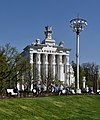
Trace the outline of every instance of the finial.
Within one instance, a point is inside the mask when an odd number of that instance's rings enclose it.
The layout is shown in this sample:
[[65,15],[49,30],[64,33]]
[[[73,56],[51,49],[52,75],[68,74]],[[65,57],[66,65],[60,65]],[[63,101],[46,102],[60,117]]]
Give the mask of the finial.
[[53,31],[52,33],[52,27],[50,26],[45,26],[45,31],[44,32],[46,36],[46,39],[52,39],[52,35]]

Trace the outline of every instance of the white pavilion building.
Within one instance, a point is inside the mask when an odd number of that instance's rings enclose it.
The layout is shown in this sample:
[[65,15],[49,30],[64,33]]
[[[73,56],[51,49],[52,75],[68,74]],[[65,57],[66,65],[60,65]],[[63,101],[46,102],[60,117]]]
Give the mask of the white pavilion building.
[[[36,79],[41,82],[43,78],[42,76],[48,77],[48,75],[51,71],[54,80],[56,79],[69,86],[74,85],[75,87],[75,81],[74,72],[72,67],[70,63],[69,62],[69,57],[71,49],[65,48],[64,47],[64,42],[62,41],[57,45],[55,40],[52,37],[53,31],[51,26],[46,26],[45,29],[44,34],[45,32],[45,39],[41,42],[40,43],[40,39],[36,39],[35,43],[33,43],[30,45],[26,46],[23,50],[22,54],[24,57],[24,58],[29,60],[31,65],[31,81],[34,81],[34,69],[38,71],[36,74],[38,73],[38,78]],[[31,82],[31,83],[31,91],[33,88],[32,86],[33,82]],[[23,78],[23,80],[25,76],[26,77],[24,74]],[[45,75],[42,75],[43,74]]]

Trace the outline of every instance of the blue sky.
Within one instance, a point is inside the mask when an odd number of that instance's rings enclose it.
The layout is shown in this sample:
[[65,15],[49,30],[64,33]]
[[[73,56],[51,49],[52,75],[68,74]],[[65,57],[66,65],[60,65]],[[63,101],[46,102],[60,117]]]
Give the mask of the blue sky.
[[80,38],[80,63],[91,62],[95,62],[95,63],[100,65],[100,53],[99,55],[100,47],[100,0],[0,0],[0,45],[4,45],[7,43],[11,43],[11,45],[16,47],[17,48],[19,52],[21,52],[25,46],[30,44],[38,38],[42,41],[44,38],[44,28],[47,24],[53,27],[53,40],[54,38],[59,45],[59,42],[63,40],[64,42],[64,47],[71,48],[72,50],[70,55],[70,59],[75,61],[76,48],[76,35],[72,30],[69,25],[70,20],[78,16],[77,15],[77,14],[88,21],[88,25],[82,33],[81,31]]

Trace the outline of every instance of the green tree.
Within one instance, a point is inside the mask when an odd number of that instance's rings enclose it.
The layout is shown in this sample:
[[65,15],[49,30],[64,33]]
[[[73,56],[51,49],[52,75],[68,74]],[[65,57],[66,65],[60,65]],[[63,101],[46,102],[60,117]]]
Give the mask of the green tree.
[[8,87],[14,87],[19,79],[18,75],[19,76],[21,76],[23,72],[30,71],[30,64],[27,60],[23,59],[21,58],[23,58],[18,52],[15,47],[13,47],[9,44],[4,45],[6,46],[1,46],[0,49],[0,88],[1,92],[3,88],[4,89]]

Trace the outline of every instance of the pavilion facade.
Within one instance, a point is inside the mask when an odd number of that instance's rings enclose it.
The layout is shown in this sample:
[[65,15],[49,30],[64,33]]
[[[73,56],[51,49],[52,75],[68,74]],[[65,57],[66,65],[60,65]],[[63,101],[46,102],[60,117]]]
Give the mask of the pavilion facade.
[[[64,42],[62,41],[57,45],[55,40],[52,37],[53,31],[51,26],[46,26],[45,29],[44,34],[45,32],[45,39],[41,42],[40,43],[40,39],[36,39],[36,41],[30,45],[26,46],[23,50],[22,54],[24,58],[25,59],[29,60],[29,61],[31,65],[31,91],[33,88],[33,81],[36,80],[37,80],[39,84],[44,80],[42,79],[48,80],[49,75],[51,74],[52,78],[52,82],[53,81],[57,80],[63,82],[61,83],[68,85],[66,86],[70,86],[74,85],[75,87],[75,81],[74,72],[72,67],[70,63],[68,62],[70,61],[69,58],[71,49],[65,48],[64,47]],[[26,76],[25,74],[22,76],[23,80],[24,80]]]

